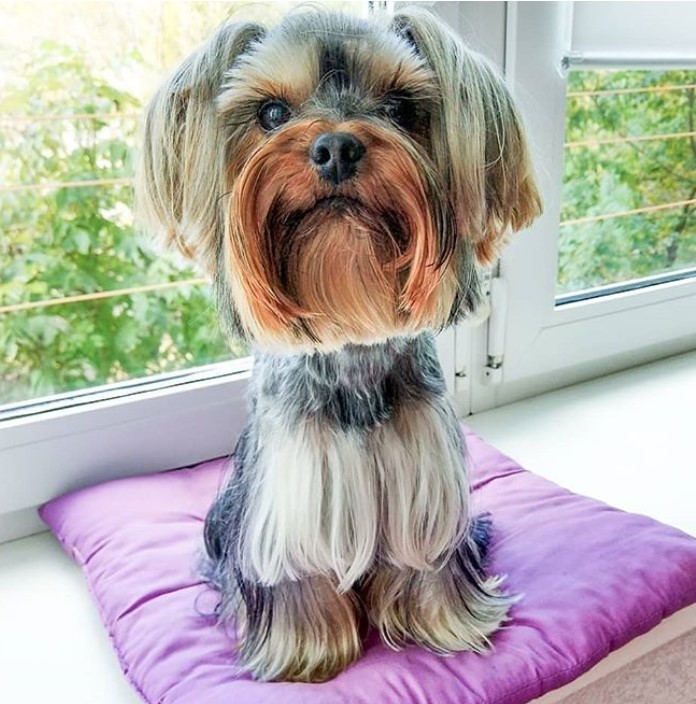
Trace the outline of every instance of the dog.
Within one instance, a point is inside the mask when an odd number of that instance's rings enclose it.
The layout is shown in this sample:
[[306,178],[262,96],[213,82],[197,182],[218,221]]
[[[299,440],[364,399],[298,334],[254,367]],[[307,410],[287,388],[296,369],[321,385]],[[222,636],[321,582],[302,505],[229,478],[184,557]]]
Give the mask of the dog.
[[387,646],[398,649],[412,642],[439,654],[484,650],[514,601],[483,568],[489,523],[470,516],[464,442],[436,354],[434,333],[465,318],[480,302],[479,266],[493,261],[508,232],[527,227],[542,210],[519,114],[499,74],[432,13],[415,7],[385,19],[364,19],[318,10],[291,13],[270,30],[245,21],[224,23],[160,88],[147,109],[137,197],[147,225],[210,274],[225,328],[255,345],[249,419],[234,452],[234,472],[210,509],[204,528],[208,580],[220,591],[219,619],[237,624],[240,665],[257,679],[318,682],[332,678],[360,656],[365,629],[374,626]]

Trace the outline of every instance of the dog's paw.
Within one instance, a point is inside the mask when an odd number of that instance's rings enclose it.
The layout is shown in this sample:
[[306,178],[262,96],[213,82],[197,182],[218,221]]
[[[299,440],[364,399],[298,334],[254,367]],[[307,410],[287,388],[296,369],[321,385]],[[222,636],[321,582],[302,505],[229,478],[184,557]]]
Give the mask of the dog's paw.
[[443,655],[464,651],[484,652],[490,645],[490,637],[505,622],[510,606],[516,599],[500,592],[500,578],[491,577],[476,583],[460,580],[447,565],[441,569],[429,571],[400,570],[393,567],[386,567],[377,572],[370,581],[367,601],[370,620],[379,631],[383,642],[389,647],[397,650],[409,643],[414,643],[432,652]]
[[272,603],[263,618],[245,618],[247,625],[240,642],[240,656],[243,668],[251,673],[256,679],[271,681],[322,682],[333,678],[360,656],[362,646],[358,630],[358,621],[355,597],[349,593],[339,594],[330,580],[322,577],[314,577],[296,582],[285,582],[267,590]]

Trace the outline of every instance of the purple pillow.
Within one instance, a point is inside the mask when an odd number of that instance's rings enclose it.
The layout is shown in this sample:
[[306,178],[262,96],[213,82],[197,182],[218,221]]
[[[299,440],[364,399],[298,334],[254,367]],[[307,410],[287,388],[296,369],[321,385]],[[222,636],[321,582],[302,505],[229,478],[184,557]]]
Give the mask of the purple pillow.
[[629,514],[567,491],[528,472],[467,430],[476,509],[494,514],[491,571],[506,574],[508,588],[525,596],[514,608],[510,625],[494,637],[495,652],[484,656],[465,653],[443,659],[413,646],[399,653],[387,650],[372,633],[362,658],[333,680],[322,684],[259,683],[235,674],[232,639],[209,616],[217,595],[200,582],[195,571],[205,513],[224,477],[228,463],[222,458],[190,468],[110,482],[61,497],[42,507],[41,515],[69,553],[79,562],[127,677],[147,702],[174,704],[424,704],[521,704],[574,680],[615,649],[648,630],[674,612],[696,601],[696,540],[643,516]]

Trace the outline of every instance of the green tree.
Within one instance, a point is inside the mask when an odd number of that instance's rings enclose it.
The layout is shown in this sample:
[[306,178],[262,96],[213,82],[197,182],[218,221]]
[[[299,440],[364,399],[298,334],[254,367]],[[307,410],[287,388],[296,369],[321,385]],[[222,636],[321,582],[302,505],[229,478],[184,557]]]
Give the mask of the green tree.
[[[0,307],[11,307],[0,318],[0,402],[9,402],[206,363],[246,354],[244,345],[224,341],[206,285],[186,285],[148,292],[22,310],[24,304],[195,278],[197,274],[155,251],[133,231],[130,155],[137,135],[139,100],[95,74],[77,51],[55,43],[46,43],[33,62],[17,71],[18,81],[0,97],[0,114],[10,116],[20,108],[31,120],[5,117],[0,134],[0,183],[46,186],[3,191],[0,195]],[[51,188],[53,182],[108,181],[90,186]],[[84,117],[61,119],[66,110]]]
[[[570,73],[566,125],[562,222],[639,209],[655,205],[693,200],[696,195],[696,142],[694,138],[696,111],[694,92],[696,72],[684,70],[656,71],[623,71],[575,71]],[[566,292],[696,265],[696,209],[692,203],[663,210],[560,226],[558,291]],[[652,135],[685,135],[669,139],[641,140]],[[608,143],[601,140],[632,137],[632,140]]]

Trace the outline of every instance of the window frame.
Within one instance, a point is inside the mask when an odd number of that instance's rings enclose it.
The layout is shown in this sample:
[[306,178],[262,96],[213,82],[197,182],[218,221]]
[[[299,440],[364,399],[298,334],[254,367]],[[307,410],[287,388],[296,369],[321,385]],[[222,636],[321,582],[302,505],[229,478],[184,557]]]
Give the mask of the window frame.
[[[521,106],[545,200],[546,214],[528,231],[517,236],[500,258],[500,276],[506,280],[509,292],[502,383],[493,383],[486,371],[488,324],[463,323],[439,335],[438,347],[447,385],[460,415],[481,411],[544,391],[646,361],[696,347],[696,332],[689,333],[685,320],[696,320],[696,280],[685,280],[555,307],[555,285],[564,128],[565,90],[560,64],[569,47],[568,3],[436,2],[431,7],[464,36],[468,43],[505,68],[507,79]],[[34,511],[37,505],[68,491],[114,478],[180,467],[232,452],[246,418],[246,394],[251,373],[250,358],[166,376],[143,379],[131,391],[118,386],[81,392],[78,400],[40,409],[22,403],[28,412],[0,419],[0,542],[40,529]],[[617,317],[630,335],[623,335],[621,351],[607,342],[616,331]],[[571,343],[580,335],[588,342],[584,347]],[[558,123],[548,136],[555,115]]]
[[[27,532],[24,513],[57,496],[88,485],[131,475],[155,472],[188,465],[214,457],[230,454],[242,429],[246,414],[246,393],[251,372],[248,358],[238,369],[177,384],[158,384],[155,378],[148,389],[123,395],[100,392],[82,395],[80,403],[7,419],[0,422],[0,520],[0,542],[18,537]],[[37,528],[36,522],[30,522],[30,527]]]
[[566,76],[562,65],[571,48],[573,3],[510,3],[506,4],[505,51],[504,68],[509,85],[518,102],[528,132],[533,159],[545,206],[544,214],[528,230],[515,236],[500,258],[500,274],[508,288],[504,360],[500,383],[492,383],[479,372],[472,382],[471,411],[478,412],[546,391],[696,347],[696,280],[692,278],[664,282],[651,286],[556,306],[556,282],[563,171],[563,146],[565,134]]

